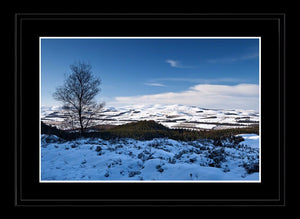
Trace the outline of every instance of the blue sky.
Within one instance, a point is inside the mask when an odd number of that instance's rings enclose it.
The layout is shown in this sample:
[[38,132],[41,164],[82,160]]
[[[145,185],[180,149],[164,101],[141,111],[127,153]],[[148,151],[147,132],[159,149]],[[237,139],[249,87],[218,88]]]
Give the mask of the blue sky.
[[66,74],[70,72],[70,65],[77,61],[89,63],[94,74],[102,80],[101,93],[96,97],[100,101],[105,101],[107,106],[117,106],[135,104],[183,104],[214,108],[237,108],[258,109],[259,61],[259,38],[227,39],[175,38],[156,39],[152,38],[128,39],[104,38],[92,39],[73,39],[41,38],[41,105],[60,105],[51,97],[56,87],[62,84]]

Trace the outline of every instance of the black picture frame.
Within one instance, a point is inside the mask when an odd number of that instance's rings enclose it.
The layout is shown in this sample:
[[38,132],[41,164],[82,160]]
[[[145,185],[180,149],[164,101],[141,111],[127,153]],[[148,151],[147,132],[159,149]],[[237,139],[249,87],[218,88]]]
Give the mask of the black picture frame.
[[[15,32],[15,79],[14,83],[15,91],[15,105],[14,114],[15,118],[14,153],[14,206],[21,206],[185,206],[285,206],[286,202],[285,153],[285,20],[285,13],[141,13],[15,13]],[[174,183],[100,183],[54,183],[39,183],[39,93],[39,40],[41,36],[175,36],[229,36],[261,36],[262,47],[261,56],[262,63],[261,70],[261,133],[262,176],[261,183],[206,183],[196,184]]]

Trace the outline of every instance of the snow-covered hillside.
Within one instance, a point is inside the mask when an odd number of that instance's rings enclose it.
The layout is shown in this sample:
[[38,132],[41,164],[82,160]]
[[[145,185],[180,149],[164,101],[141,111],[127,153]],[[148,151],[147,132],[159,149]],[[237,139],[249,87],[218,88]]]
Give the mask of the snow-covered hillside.
[[[157,105],[135,105],[124,107],[115,108],[113,107],[108,107],[98,114],[96,123],[103,125],[120,125],[131,122],[143,120],[153,120],[161,124],[170,128],[181,128],[198,130],[201,129],[220,129],[238,127],[245,127],[249,125],[258,124],[259,120],[259,113],[253,110],[231,109],[226,110],[222,109],[206,109],[195,106],[175,105]],[[56,125],[59,127],[61,121],[63,121],[63,117],[59,109],[54,107],[42,107],[41,112],[41,118],[43,122]]]
[[63,140],[53,135],[41,135],[41,167],[41,181],[98,181],[102,182],[113,181],[149,181],[153,182],[168,181],[249,181],[259,181],[259,136],[253,134],[241,135],[245,140],[236,145],[229,144],[224,142],[223,146],[215,146],[211,140],[203,140],[188,142],[177,141],[169,139],[155,139],[148,141],[139,141],[132,139],[106,140],[95,138],[83,138],[78,140],[68,141]]

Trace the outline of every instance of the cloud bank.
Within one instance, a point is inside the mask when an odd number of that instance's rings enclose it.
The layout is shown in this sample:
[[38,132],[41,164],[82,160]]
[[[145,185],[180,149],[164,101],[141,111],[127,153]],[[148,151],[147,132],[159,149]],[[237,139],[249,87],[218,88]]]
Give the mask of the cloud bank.
[[240,84],[232,86],[228,85],[199,84],[191,87],[188,90],[180,92],[170,92],[150,95],[128,96],[119,97],[115,97],[115,101],[110,104],[117,105],[151,104],[164,104],[162,105],[175,104],[194,105],[206,108],[236,109],[252,109],[258,111],[259,107],[259,86],[256,84]]

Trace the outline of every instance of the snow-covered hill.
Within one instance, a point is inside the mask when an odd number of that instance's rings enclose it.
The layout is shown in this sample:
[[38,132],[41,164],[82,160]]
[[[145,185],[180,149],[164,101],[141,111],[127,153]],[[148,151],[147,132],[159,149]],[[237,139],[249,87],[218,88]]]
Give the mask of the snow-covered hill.
[[211,140],[203,140],[188,142],[177,141],[170,139],[155,139],[148,141],[139,141],[131,139],[108,140],[104,140],[96,138],[83,138],[78,140],[68,141],[63,140],[53,135],[41,135],[41,182],[70,181],[97,181],[101,182],[116,181],[147,181],[145,182],[177,181],[259,181],[259,136],[252,134],[242,135],[245,140],[235,145],[229,144],[225,142],[223,146],[215,146]]
[[[135,121],[146,120],[153,120],[170,128],[203,129],[217,129],[237,127],[245,127],[249,125],[258,124],[259,120],[259,113],[253,110],[231,109],[223,110],[225,109],[206,109],[195,106],[175,105],[155,105],[135,105],[117,108],[111,107],[105,108],[102,112],[97,115],[97,124],[119,125]],[[59,125],[64,120],[59,107],[41,107],[41,118],[45,123]]]

